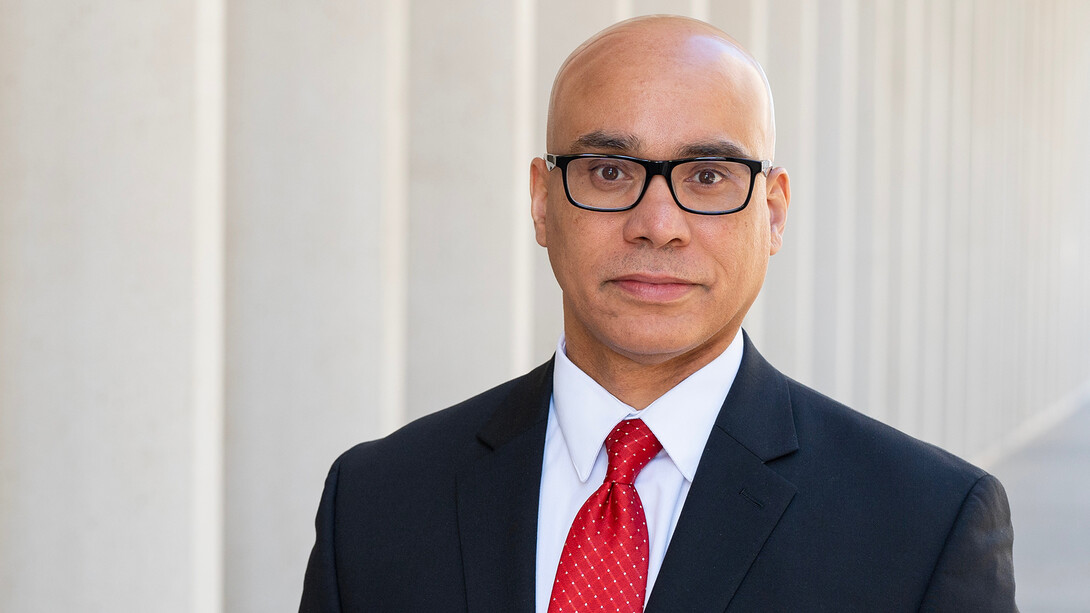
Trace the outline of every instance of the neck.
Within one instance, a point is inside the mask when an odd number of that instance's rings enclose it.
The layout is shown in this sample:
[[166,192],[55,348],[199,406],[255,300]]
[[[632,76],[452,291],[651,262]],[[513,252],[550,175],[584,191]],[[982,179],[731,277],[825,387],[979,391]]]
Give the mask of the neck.
[[700,346],[677,354],[651,356],[627,353],[622,350],[606,346],[580,335],[574,337],[566,332],[566,357],[615,397],[635,409],[642,410],[688,377],[708,364],[724,352],[740,329],[736,327],[733,331]]

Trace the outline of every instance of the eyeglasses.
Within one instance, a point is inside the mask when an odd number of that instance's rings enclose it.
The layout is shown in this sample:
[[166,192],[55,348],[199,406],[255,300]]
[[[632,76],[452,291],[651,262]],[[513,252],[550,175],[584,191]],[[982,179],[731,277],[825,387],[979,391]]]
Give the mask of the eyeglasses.
[[772,161],[724,157],[703,157],[674,160],[656,161],[618,155],[585,154],[571,155],[545,154],[547,169],[561,168],[567,200],[577,207],[594,211],[624,211],[634,208],[641,200],[654,176],[663,175],[677,205],[685,211],[705,215],[722,215],[739,211],[748,206],[757,173],[768,175]]

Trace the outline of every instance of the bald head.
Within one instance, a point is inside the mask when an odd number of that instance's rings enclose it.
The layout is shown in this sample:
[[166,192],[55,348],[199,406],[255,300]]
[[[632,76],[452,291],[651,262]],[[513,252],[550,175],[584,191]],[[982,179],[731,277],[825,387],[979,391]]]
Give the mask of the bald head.
[[568,152],[573,144],[569,122],[588,102],[609,94],[621,96],[654,96],[667,115],[671,105],[683,103],[684,97],[698,91],[717,97],[725,109],[749,117],[757,124],[753,142],[747,143],[749,156],[772,160],[775,146],[775,127],[772,97],[767,79],[759,63],[730,36],[705,22],[679,16],[643,16],[617,23],[596,34],[577,48],[563,63],[553,83],[548,115],[547,146],[550,152]]

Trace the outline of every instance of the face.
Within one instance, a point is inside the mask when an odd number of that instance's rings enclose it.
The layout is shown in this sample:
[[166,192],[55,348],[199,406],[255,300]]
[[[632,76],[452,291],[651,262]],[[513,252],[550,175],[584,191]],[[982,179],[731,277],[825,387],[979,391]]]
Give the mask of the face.
[[[685,212],[676,205],[662,176],[653,178],[638,206],[625,212],[598,212],[579,209],[566,201],[560,169],[549,170],[539,158],[531,167],[532,213],[538,242],[547,248],[554,274],[562,289],[568,356],[581,365],[619,359],[652,365],[679,358],[706,362],[722,351],[733,338],[763,282],[769,256],[779,249],[789,196],[786,172],[775,168],[769,177],[757,176],[749,206],[737,213],[708,217]],[[555,87],[549,122],[548,151],[553,154],[612,153],[657,160],[717,154],[761,159],[768,150],[768,103],[762,78],[738,50],[721,39],[689,32],[636,32],[612,34],[583,50],[566,66]]]

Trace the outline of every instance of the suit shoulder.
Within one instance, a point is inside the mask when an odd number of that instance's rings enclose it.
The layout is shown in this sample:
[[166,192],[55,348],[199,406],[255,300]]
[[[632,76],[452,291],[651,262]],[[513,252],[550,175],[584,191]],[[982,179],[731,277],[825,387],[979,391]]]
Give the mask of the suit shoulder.
[[[479,452],[478,434],[497,418],[497,413],[501,406],[511,402],[513,396],[540,387],[542,378],[550,373],[550,363],[546,363],[527,374],[503,383],[457,404],[418,418],[382,438],[358,444],[342,454],[336,463],[342,470],[346,467],[391,467],[396,464],[413,465],[441,460],[447,464],[467,455],[472,456]],[[538,407],[519,406],[527,412],[534,412]],[[544,398],[546,410],[548,397]]]
[[929,482],[935,485],[945,484],[963,493],[967,492],[986,472],[942,448],[918,439],[876,419],[849,407],[801,383],[787,379],[800,443],[804,452],[808,447],[812,453],[826,457],[836,457],[860,467],[870,467],[891,477],[895,476],[919,483]]

